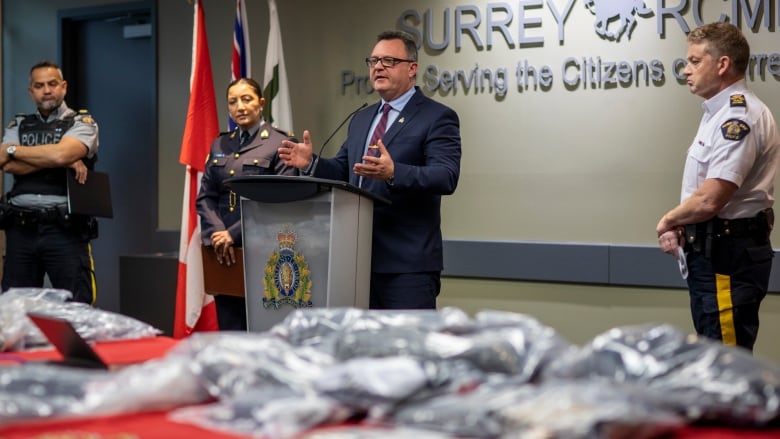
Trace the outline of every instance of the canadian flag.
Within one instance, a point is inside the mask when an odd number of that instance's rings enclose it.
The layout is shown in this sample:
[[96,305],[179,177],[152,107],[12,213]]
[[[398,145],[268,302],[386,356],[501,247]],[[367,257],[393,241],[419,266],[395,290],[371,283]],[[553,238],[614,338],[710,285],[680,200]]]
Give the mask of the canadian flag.
[[182,211],[182,216],[174,327],[174,338],[184,337],[195,331],[211,331],[218,330],[215,304],[212,297],[205,293],[201,254],[200,223],[195,204],[211,141],[219,134],[217,110],[210,57],[207,40],[203,7],[201,1],[194,0],[193,48],[192,67],[190,79],[190,97],[179,161],[186,166]]

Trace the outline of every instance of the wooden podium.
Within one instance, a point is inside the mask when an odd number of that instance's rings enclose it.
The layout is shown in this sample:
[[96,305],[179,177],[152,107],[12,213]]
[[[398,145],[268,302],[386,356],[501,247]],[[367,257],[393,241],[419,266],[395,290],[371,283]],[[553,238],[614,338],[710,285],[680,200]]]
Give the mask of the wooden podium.
[[249,331],[263,331],[282,321],[291,310],[311,307],[349,307],[368,308],[369,300],[373,214],[374,203],[388,203],[388,201],[345,182],[308,177],[267,175],[233,177],[225,182],[234,192],[241,196],[244,282],[247,302],[247,321]]

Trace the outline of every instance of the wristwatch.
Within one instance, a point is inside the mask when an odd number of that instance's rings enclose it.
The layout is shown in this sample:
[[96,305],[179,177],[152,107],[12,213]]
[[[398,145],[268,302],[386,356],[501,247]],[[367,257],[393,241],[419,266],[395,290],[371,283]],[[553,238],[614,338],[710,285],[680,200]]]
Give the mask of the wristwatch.
[[9,158],[13,158],[16,151],[17,145],[11,145],[7,147],[6,151]]

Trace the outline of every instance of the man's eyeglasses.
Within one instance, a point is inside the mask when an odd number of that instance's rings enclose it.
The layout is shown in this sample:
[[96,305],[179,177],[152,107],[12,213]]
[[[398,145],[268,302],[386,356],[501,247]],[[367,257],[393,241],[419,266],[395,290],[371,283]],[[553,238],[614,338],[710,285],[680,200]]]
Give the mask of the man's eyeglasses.
[[390,68],[402,62],[416,62],[415,60],[409,59],[403,59],[392,57],[369,57],[364,60],[369,68],[373,68],[377,63],[377,62],[381,62],[382,66],[386,68]]

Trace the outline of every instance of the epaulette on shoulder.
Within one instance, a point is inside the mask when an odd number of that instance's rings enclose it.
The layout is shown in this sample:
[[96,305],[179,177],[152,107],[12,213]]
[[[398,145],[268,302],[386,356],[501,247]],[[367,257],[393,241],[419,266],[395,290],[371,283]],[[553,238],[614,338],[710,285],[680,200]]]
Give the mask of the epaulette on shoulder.
[[733,94],[731,95],[730,96],[730,107],[746,107],[746,102],[745,95],[743,94]]
[[92,117],[86,109],[80,109],[75,119],[76,120],[80,121],[87,124],[94,125],[95,123],[94,119]]
[[294,133],[291,131],[286,131],[282,129],[275,127],[273,127],[274,130],[278,132],[287,137],[295,137]]
[[15,113],[14,118],[11,119],[8,123],[6,127],[8,129],[16,127],[20,122],[22,120],[28,117],[35,117],[35,115],[33,114],[21,113]]

